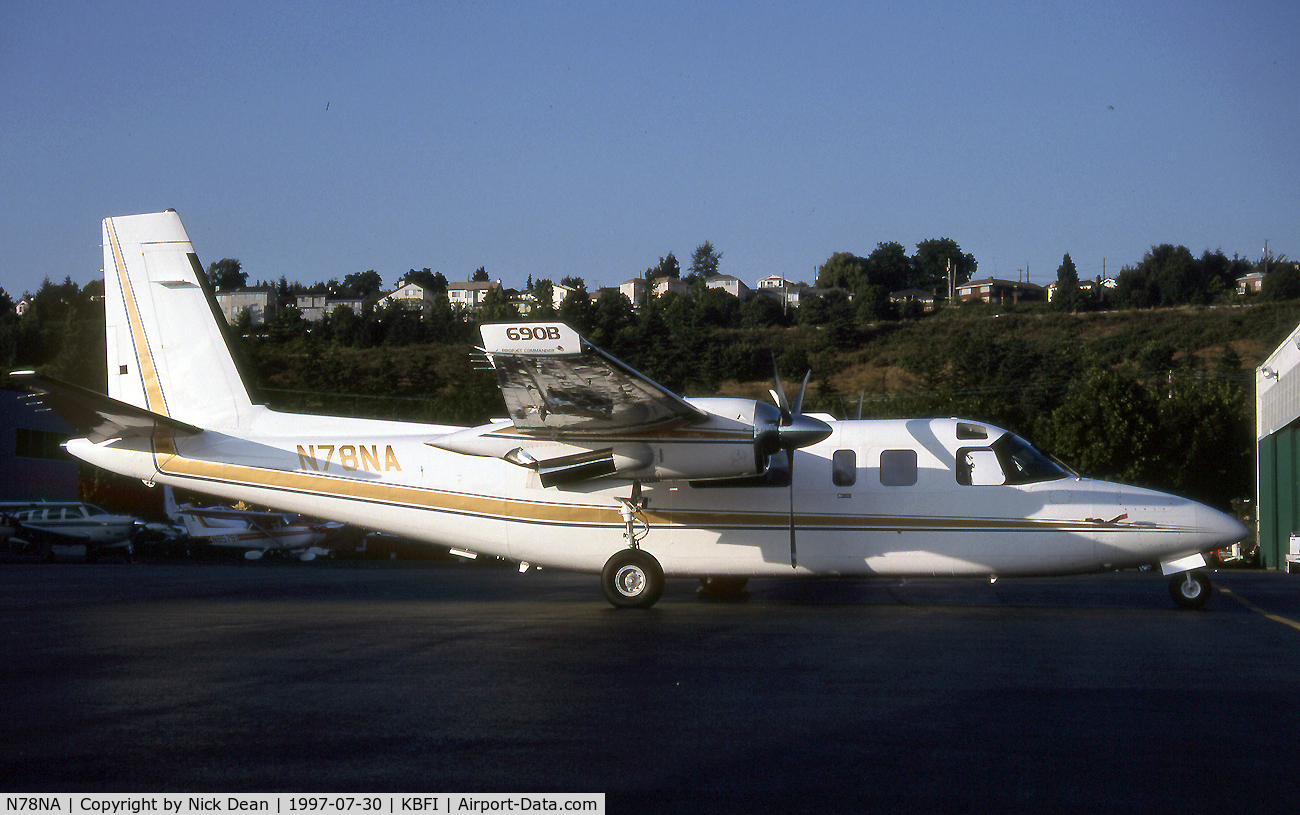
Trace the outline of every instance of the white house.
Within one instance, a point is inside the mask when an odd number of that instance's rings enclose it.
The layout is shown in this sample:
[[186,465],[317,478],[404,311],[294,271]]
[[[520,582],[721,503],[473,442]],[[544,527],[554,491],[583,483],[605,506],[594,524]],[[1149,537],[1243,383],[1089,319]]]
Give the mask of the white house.
[[432,291],[416,283],[408,282],[392,292],[386,294],[379,299],[377,305],[382,306],[392,303],[400,304],[405,307],[419,310],[423,314],[427,314],[432,310],[433,295]]
[[469,314],[475,314],[481,307],[488,291],[494,289],[500,291],[502,287],[501,280],[492,281],[473,282],[463,283],[452,283],[448,285],[447,293],[453,308]]
[[691,291],[690,286],[686,282],[676,278],[666,277],[663,277],[652,280],[651,287],[652,296],[657,297],[667,293],[672,293],[684,296],[689,296]]
[[707,279],[704,284],[709,288],[722,290],[735,297],[742,302],[746,301],[753,293],[749,286],[734,276],[728,275],[717,275]]

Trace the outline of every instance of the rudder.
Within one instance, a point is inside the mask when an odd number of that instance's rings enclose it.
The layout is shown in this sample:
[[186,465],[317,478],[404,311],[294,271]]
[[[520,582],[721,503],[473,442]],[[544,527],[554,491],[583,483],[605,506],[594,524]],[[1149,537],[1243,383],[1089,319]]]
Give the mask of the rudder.
[[246,386],[239,373],[201,277],[202,268],[176,211],[104,219],[103,226],[105,270],[106,360],[110,397],[198,426],[212,428],[241,426],[251,420],[254,408]]

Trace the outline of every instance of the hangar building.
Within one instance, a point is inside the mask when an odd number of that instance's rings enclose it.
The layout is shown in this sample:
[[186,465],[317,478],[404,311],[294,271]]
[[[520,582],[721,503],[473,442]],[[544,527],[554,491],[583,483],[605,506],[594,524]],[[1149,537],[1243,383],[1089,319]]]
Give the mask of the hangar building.
[[55,501],[78,500],[78,464],[60,446],[74,431],[53,413],[31,407],[29,394],[0,386],[0,500],[18,501],[45,500]]
[[1300,533],[1300,326],[1256,369],[1257,511],[1261,565],[1273,568],[1285,568],[1292,533]]

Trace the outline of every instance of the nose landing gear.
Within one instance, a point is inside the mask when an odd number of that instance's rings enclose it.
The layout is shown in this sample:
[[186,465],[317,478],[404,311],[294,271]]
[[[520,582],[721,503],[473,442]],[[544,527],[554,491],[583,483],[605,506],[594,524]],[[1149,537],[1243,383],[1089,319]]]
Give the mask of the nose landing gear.
[[1212,586],[1208,577],[1203,571],[1193,570],[1173,575],[1169,583],[1169,590],[1171,597],[1180,607],[1188,609],[1198,609],[1205,605],[1212,592]]

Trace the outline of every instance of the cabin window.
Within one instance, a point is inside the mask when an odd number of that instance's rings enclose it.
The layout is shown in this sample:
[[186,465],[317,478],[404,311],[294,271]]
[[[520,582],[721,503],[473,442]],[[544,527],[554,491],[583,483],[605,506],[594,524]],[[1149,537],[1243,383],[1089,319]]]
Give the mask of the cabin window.
[[879,472],[881,486],[911,486],[916,484],[918,472],[917,463],[917,455],[915,450],[906,449],[904,450],[886,450],[881,452]]
[[852,486],[856,483],[857,470],[856,453],[852,450],[838,450],[833,453],[832,460],[832,478],[834,485],[843,487]]

